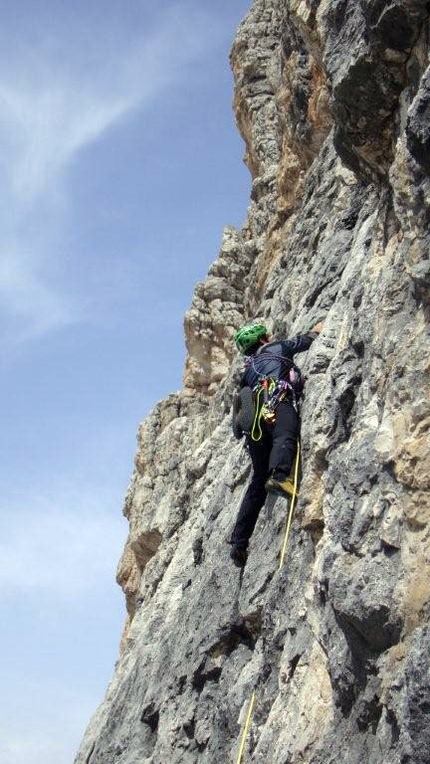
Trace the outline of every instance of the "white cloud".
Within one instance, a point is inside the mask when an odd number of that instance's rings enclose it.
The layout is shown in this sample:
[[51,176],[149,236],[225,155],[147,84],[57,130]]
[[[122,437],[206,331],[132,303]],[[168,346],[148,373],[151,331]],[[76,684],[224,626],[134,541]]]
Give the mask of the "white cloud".
[[119,47],[107,51],[97,43],[97,34],[79,51],[68,50],[67,40],[53,51],[42,39],[36,50],[31,50],[14,65],[22,68],[15,70],[3,69],[0,73],[0,126],[3,145],[8,151],[0,153],[2,164],[8,168],[11,188],[19,202],[24,202],[45,191],[79,150],[101,137],[105,131],[132,111],[149,104],[155,95],[159,96],[165,88],[184,76],[187,67],[219,40],[220,27],[212,13],[187,4],[188,8],[171,7],[162,12],[150,31],[144,31]]
[[14,133],[14,150],[8,159],[3,157],[3,166],[7,166],[11,191],[17,204],[27,204],[54,184],[61,172],[79,150],[102,135],[104,131],[140,102],[140,93],[130,92],[126,85],[124,96],[112,93],[100,83],[90,81],[88,87],[80,89],[78,83],[63,81],[60,76],[54,76],[45,82],[30,81],[25,89],[18,91],[4,83],[0,83],[0,102],[2,109],[0,120],[4,133]]

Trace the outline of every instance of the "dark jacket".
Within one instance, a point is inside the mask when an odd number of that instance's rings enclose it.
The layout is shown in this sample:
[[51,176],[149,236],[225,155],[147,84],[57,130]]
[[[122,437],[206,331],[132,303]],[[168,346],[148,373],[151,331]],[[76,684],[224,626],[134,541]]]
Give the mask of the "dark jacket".
[[259,347],[257,351],[246,359],[246,367],[241,379],[241,387],[248,386],[254,389],[261,377],[270,377],[276,380],[287,379],[288,372],[294,364],[293,359],[295,354],[308,350],[312,343],[318,335],[315,333],[312,332],[299,335],[292,339],[279,340],[265,344]]

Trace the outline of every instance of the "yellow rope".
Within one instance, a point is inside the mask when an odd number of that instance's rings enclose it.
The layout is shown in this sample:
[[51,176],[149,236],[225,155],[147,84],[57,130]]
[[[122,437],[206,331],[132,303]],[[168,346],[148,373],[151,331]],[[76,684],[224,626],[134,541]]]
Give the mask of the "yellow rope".
[[293,514],[295,500],[297,493],[298,475],[299,471],[300,449],[300,444],[298,441],[297,447],[297,451],[295,463],[294,478],[294,485],[292,497],[291,496],[290,506],[287,518],[285,535],[280,558],[279,570],[283,567],[291,525]]
[[[297,448],[297,452],[295,461],[293,494],[291,498],[290,506],[287,519],[285,535],[281,555],[279,569],[282,568],[285,558],[286,551],[291,525],[293,514],[295,500],[297,493],[298,480],[300,456],[300,444],[298,441]],[[252,716],[255,702],[255,691],[253,691],[250,701],[246,719],[243,730],[242,737],[237,759],[235,764],[242,764],[243,757]],[[254,420],[254,425],[256,421]]]
[[265,388],[261,383],[255,395],[255,412],[251,430],[251,437],[254,442],[261,440],[263,433],[261,426],[261,421],[265,406],[264,400],[261,404],[261,398],[265,390],[270,397],[277,383],[271,378],[267,378],[263,381],[269,384]]
[[241,743],[237,759],[236,764],[241,764],[244,751],[246,743],[248,731],[250,724],[254,706],[255,700],[255,690],[252,694],[250,701],[247,715],[242,735]]
[[251,437],[254,442],[261,440],[262,436],[261,420],[262,412],[263,407],[260,401],[261,396],[264,390],[261,387],[256,394],[255,407],[255,411],[254,418],[251,430]]

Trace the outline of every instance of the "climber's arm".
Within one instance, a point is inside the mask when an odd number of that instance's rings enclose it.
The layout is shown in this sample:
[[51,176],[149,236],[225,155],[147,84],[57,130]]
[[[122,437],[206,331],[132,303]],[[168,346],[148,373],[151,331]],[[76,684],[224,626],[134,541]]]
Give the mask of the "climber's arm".
[[318,322],[312,329],[310,332],[298,335],[294,338],[282,341],[283,348],[283,352],[287,355],[291,356],[297,353],[303,352],[309,349],[310,346],[317,337],[323,328],[323,322]]

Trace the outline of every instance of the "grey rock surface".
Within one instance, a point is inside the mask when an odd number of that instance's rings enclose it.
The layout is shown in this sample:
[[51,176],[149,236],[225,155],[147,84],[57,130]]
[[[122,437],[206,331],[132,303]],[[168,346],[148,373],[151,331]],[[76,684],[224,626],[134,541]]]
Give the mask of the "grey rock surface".
[[[140,427],[135,468],[124,506],[131,529],[117,573],[125,594],[128,614],[118,664],[105,698],[89,724],[75,764],[218,764],[237,761],[243,725],[252,693],[256,701],[242,761],[278,764],[386,764],[426,764],[430,761],[429,686],[430,537],[429,252],[430,169],[429,3],[417,0],[254,0],[238,31],[230,58],[235,78],[235,112],[253,182],[247,220],[241,230],[226,228],[219,254],[204,283],[197,285],[185,322],[187,353],[183,390],[160,402]],[[231,431],[231,405],[240,364],[232,340],[238,324],[254,316],[265,320],[275,336],[293,336],[323,319],[325,329],[307,353],[297,359],[307,379],[302,409],[302,481],[284,566],[278,570],[287,509],[283,498],[266,502],[252,538],[248,562],[242,573],[230,563],[227,540],[251,470],[247,453]]]

